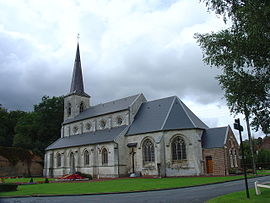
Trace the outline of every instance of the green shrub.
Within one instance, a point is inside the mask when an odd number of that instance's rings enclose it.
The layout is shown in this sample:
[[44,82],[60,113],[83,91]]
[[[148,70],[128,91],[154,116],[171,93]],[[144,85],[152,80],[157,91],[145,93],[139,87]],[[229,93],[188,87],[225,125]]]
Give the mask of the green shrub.
[[48,177],[47,179],[46,177],[44,183],[49,183]]
[[87,179],[92,180],[93,179],[91,174],[86,174],[79,172],[77,172],[75,173],[85,178],[89,178]]
[[9,183],[0,183],[0,192],[1,192],[16,191],[17,189],[18,184],[17,186],[17,184]]
[[33,178],[31,178],[29,182],[29,183],[33,183]]

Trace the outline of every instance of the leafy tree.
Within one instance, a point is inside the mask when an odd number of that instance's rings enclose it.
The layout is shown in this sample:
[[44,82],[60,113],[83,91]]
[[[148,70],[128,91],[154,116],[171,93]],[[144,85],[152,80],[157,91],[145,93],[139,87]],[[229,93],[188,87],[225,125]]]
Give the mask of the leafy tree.
[[43,96],[40,104],[34,106],[34,112],[37,114],[36,123],[38,126],[36,144],[40,150],[42,154],[44,153],[44,149],[50,144],[52,143],[61,136],[61,126],[63,121],[64,101],[63,96],[59,97],[54,97],[50,98],[47,96]]
[[263,168],[268,168],[269,170],[270,166],[270,151],[264,150],[266,149],[260,149],[258,152],[257,158],[257,162],[259,166]]
[[38,127],[35,122],[37,116],[38,115],[33,112],[28,112],[30,113],[26,113],[23,117],[22,116],[19,120],[16,126],[15,131],[16,133],[14,137],[13,144],[14,147],[20,147],[31,150],[33,149],[35,140],[36,138],[36,134]]
[[256,172],[254,157],[251,138],[250,125],[250,119],[253,119],[252,123],[257,131],[260,127],[266,135],[270,130],[270,104],[269,106],[270,97],[270,25],[269,21],[270,17],[270,1],[240,0],[203,0],[206,4],[209,10],[213,10],[219,15],[223,16],[225,24],[229,19],[232,26],[216,33],[213,32],[205,34],[194,34],[203,51],[203,59],[205,63],[211,66],[215,66],[222,69],[222,74],[217,77],[222,87],[225,91],[225,97],[229,107],[234,114],[241,113],[245,115],[250,145],[250,150],[253,161],[253,171]]
[[15,134],[15,127],[18,120],[21,117],[26,113],[22,111],[11,111],[9,112],[4,108],[0,105],[0,146],[12,146],[14,134]]
[[41,103],[34,106],[34,112],[26,113],[18,122],[15,129],[16,134],[13,141],[13,146],[26,148],[31,150],[35,153],[43,157],[45,148],[50,144],[60,137],[61,129],[61,125],[63,121],[63,97],[54,97],[50,98],[47,96],[43,96]]
[[[205,34],[195,34],[195,37],[203,50],[203,61],[207,64],[221,68],[224,72],[217,78],[225,92],[225,96],[233,113],[244,113],[247,119],[252,118],[252,124],[256,130],[261,129],[266,134],[270,134],[270,44],[270,1],[240,0],[236,1],[232,0],[203,0],[206,4],[209,10],[213,10],[219,15],[223,16],[225,22],[230,21],[231,25],[229,28],[220,31],[216,33],[213,32]],[[239,97],[239,90],[245,92],[244,96]],[[239,89],[234,91],[233,87]],[[244,97],[248,94],[249,92],[249,97]]]

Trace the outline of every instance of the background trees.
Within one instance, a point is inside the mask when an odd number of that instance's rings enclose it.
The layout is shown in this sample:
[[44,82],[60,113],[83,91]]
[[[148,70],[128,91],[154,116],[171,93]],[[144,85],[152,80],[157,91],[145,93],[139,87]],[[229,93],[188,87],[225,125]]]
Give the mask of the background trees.
[[63,97],[52,97],[44,96],[39,104],[34,106],[34,111],[32,112],[12,111],[8,112],[7,110],[0,106],[0,146],[10,146],[19,147],[31,150],[36,154],[43,157],[44,153],[44,149],[50,144],[60,137],[61,127],[63,120]]

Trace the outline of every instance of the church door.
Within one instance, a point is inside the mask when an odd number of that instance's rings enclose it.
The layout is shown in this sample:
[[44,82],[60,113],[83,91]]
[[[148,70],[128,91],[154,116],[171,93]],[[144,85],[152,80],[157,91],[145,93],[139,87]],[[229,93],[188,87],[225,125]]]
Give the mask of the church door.
[[212,158],[213,157],[209,156],[207,157],[206,158],[206,165],[207,173],[209,174],[213,173],[213,165]]
[[70,173],[73,174],[75,173],[75,159],[73,151],[70,155]]

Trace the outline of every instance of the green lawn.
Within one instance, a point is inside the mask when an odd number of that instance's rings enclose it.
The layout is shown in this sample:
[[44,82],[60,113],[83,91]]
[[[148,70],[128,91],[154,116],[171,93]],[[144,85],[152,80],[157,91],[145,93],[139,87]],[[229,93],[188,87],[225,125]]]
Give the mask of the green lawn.
[[[4,179],[5,183],[19,183],[17,182],[22,183],[29,183],[29,182],[31,178],[6,178]],[[33,182],[44,181],[45,181],[45,178],[33,178]],[[55,179],[54,178],[50,178],[47,180],[51,181]]]
[[89,182],[60,183],[35,184],[31,185],[19,185],[17,191],[9,192],[4,192],[0,194],[0,196],[8,196],[25,195],[48,194],[86,194],[99,193],[122,192],[132,191],[151,190],[160,189],[181,187],[188,186],[219,182],[231,180],[241,179],[243,176],[228,176],[226,177],[190,177],[168,178],[146,178],[148,179],[139,178],[119,179],[103,181],[93,182],[89,181]]
[[260,188],[260,189],[262,193],[261,195],[256,195],[255,193],[255,189],[250,189],[250,199],[247,199],[246,196],[246,192],[244,191],[237,192],[222,196],[210,200],[206,203],[226,203],[230,202],[245,203],[265,203],[270,202],[270,190],[268,189]]

